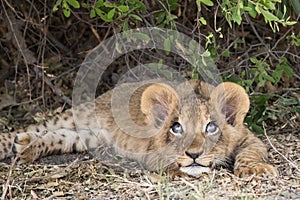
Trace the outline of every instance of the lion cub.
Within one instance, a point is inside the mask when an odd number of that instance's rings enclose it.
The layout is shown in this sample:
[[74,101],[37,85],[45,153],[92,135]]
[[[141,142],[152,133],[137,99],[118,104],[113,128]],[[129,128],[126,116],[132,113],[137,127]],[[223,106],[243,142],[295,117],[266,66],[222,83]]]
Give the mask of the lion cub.
[[[192,81],[188,83],[183,83],[173,87],[164,83],[150,83],[139,85],[132,83],[119,86],[123,92],[130,88],[136,87],[127,102],[120,94],[114,95],[114,89],[98,97],[94,104],[90,103],[83,104],[76,108],[78,117],[73,117],[72,110],[68,110],[61,115],[39,125],[30,126],[26,129],[10,133],[1,133],[0,138],[0,159],[16,154],[19,163],[31,162],[43,156],[60,153],[79,152],[95,149],[102,144],[112,145],[118,153],[135,160],[151,171],[162,169],[174,171],[193,176],[197,176],[214,168],[221,167],[232,169],[235,175],[242,177],[252,175],[278,175],[277,169],[266,163],[267,157],[267,150],[264,144],[244,126],[243,121],[249,108],[249,99],[244,89],[238,85],[230,82],[222,83],[215,87],[199,81]],[[112,98],[118,98],[116,106],[112,102]]]

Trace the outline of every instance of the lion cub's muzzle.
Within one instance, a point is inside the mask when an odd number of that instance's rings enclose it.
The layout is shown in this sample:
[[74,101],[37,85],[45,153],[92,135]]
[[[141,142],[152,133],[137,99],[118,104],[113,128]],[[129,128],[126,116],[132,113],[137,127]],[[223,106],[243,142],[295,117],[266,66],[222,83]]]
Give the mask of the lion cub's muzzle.
[[192,176],[196,177],[203,173],[211,171],[209,163],[200,163],[200,158],[203,152],[201,153],[191,153],[187,151],[186,150],[185,154],[178,159],[178,162],[180,166],[180,171],[189,175]]

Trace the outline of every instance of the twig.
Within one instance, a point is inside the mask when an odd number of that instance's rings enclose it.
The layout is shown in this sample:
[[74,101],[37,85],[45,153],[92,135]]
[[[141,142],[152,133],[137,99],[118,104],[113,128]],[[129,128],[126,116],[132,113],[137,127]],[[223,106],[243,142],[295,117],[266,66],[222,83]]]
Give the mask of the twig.
[[50,179],[58,175],[64,175],[62,174],[67,173],[67,169],[68,171],[69,169],[80,161],[78,157],[76,159],[62,169],[59,169],[55,172],[50,173],[44,176],[42,176],[34,177],[30,179],[27,179],[24,181],[29,182],[36,182],[41,180]]
[[73,68],[66,70],[68,71],[65,71],[58,75],[50,78],[50,82],[51,81],[59,79],[64,76],[67,75],[81,67],[81,65],[76,65],[78,66],[72,67]]
[[[154,17],[153,16],[155,15],[152,14],[150,15],[148,15],[150,20],[150,24],[151,22],[150,26],[155,26]],[[145,1],[144,2],[147,12],[148,11],[152,10],[151,9],[150,10],[151,6],[147,0]],[[148,24],[149,22],[148,21],[144,19]]]
[[41,66],[35,65],[34,64],[35,68],[34,66],[34,71],[36,72],[39,77],[43,77],[44,80],[47,85],[51,88],[54,93],[62,98],[68,105],[72,105],[72,103],[71,99],[64,95],[60,88],[55,85],[52,84],[49,78],[38,69]]
[[276,56],[273,53],[270,48],[266,45],[264,41],[260,36],[257,31],[252,22],[249,18],[247,14],[245,14],[245,17],[247,21],[251,27],[254,33],[258,39],[264,46],[267,50],[268,54],[269,54],[277,61],[281,60]]
[[[10,9],[7,11],[5,8],[4,2],[8,7],[12,8],[12,7],[7,0],[3,0],[5,1],[2,1],[1,2],[6,19],[9,25],[9,29],[12,35],[15,45],[22,57],[23,57],[25,66],[26,66],[27,78],[29,90],[31,89],[30,79],[29,68],[28,63],[32,63],[36,61],[36,58],[34,57],[32,52],[27,49],[25,41],[21,40],[19,40],[21,33],[20,35],[20,30],[17,29],[13,26],[17,24],[15,17],[11,14]],[[16,66],[16,72],[17,70],[17,64]],[[15,12],[15,11],[13,8],[12,10]],[[30,100],[31,98],[31,93],[30,95]],[[8,11],[9,11],[10,13],[8,13]]]
[[285,156],[280,152],[279,152],[275,146],[273,145],[268,136],[266,132],[266,129],[263,123],[264,136],[265,135],[268,142],[276,153],[277,153],[282,157],[291,165],[298,171],[300,172],[300,170],[298,166],[294,163],[291,161]]
[[3,185],[3,189],[2,193],[3,191],[1,198],[1,200],[5,200],[6,198],[5,199],[9,186],[11,177],[13,169],[14,165],[15,166],[17,160],[17,156],[16,158],[14,158],[11,165],[10,164],[10,168],[9,170],[7,179],[4,186]]
[[280,41],[283,41],[281,40],[286,39],[287,34],[292,30],[293,30],[294,27],[291,27],[291,28],[287,30],[285,34],[280,38],[279,38],[275,44],[272,48],[273,51],[275,48],[276,48]]

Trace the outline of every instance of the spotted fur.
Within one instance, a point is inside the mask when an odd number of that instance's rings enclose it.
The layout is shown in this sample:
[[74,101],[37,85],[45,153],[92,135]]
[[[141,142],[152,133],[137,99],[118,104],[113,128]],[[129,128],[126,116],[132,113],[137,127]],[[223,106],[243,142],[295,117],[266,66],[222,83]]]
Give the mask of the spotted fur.
[[[136,87],[136,88],[129,100],[128,112],[123,112],[127,109],[121,97],[113,113],[112,108],[112,98],[114,94],[114,90],[107,92],[96,99],[94,103],[85,103],[76,108],[78,115],[74,118],[72,110],[68,110],[59,116],[41,124],[29,126],[27,129],[9,133],[0,133],[0,159],[16,155],[19,163],[31,162],[43,156],[60,153],[81,152],[94,149],[103,144],[112,145],[117,152],[142,164],[146,169],[153,171],[163,169],[190,175],[197,176],[203,172],[209,171],[213,168],[224,167],[231,169],[238,176],[260,175],[264,174],[273,175],[278,175],[276,168],[267,163],[267,151],[265,145],[252,133],[244,126],[243,121],[249,108],[249,100],[248,96],[243,88],[233,83],[223,83],[215,87],[202,82],[193,81],[173,87],[162,83],[149,83],[138,87],[134,84],[124,84],[120,91],[125,91],[129,88]],[[118,122],[115,117],[120,118]]]

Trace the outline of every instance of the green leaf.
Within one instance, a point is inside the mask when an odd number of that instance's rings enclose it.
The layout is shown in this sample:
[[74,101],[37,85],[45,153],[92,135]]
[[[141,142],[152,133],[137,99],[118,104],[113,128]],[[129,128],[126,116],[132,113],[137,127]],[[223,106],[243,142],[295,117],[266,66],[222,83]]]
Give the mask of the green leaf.
[[58,6],[60,6],[62,2],[62,0],[57,0],[53,8],[53,10],[54,12],[58,10]]
[[267,72],[263,74],[263,76],[266,80],[271,82],[274,83],[275,83],[275,81],[273,77],[272,77],[268,74],[267,73]]
[[201,0],[196,0],[196,4],[199,11],[201,9],[200,4],[201,4]]
[[202,17],[200,17],[199,20],[203,25],[207,25],[207,21]]
[[198,80],[199,78],[199,73],[197,71],[193,71],[192,76],[192,80]]
[[208,6],[212,6],[215,4],[210,0],[200,0],[200,2]]
[[95,9],[94,9],[96,13],[103,21],[108,22],[112,22],[113,20],[108,18],[106,13],[100,9],[95,7]]
[[215,78],[213,73],[211,71],[207,70],[203,69],[205,70],[203,70],[207,77],[211,79],[214,79]]
[[134,33],[132,34],[133,38],[135,38],[140,40],[149,41],[150,39],[150,38],[147,34],[141,33]]
[[289,26],[297,24],[297,22],[295,21],[286,21],[288,22],[284,22],[284,24]]
[[265,8],[267,8],[269,10],[275,10],[276,8],[275,9],[275,4],[274,3],[269,1],[270,2],[266,1],[263,3],[263,4]]
[[97,8],[93,9],[95,10],[96,14],[102,18],[102,16],[103,18],[105,14],[104,11],[100,10],[102,9]]
[[64,7],[63,12],[65,16],[65,17],[69,17],[70,15],[70,9],[69,8],[65,8]]
[[170,14],[168,16],[167,14],[167,18],[170,22],[171,21],[178,18],[176,15]]
[[246,12],[252,11],[252,7],[246,6],[242,8],[244,9],[242,10],[248,11]]
[[108,22],[112,22],[113,20],[106,17],[108,16],[104,15],[100,17],[103,21]]
[[278,104],[283,106],[287,106],[298,105],[300,103],[298,99],[296,98],[286,98],[282,97],[278,99]]
[[252,123],[254,124],[251,124],[250,129],[254,132],[258,133],[259,134],[263,134],[264,132],[262,128],[256,124]]
[[171,39],[173,39],[169,37],[165,39],[164,42],[164,50],[165,50],[167,55],[169,55],[170,49],[171,51]]
[[159,24],[164,21],[164,20],[166,16],[165,12],[161,12],[157,14],[157,22],[155,23]]
[[86,3],[82,3],[82,7],[88,9],[92,6],[91,5]]
[[254,81],[255,80],[248,80],[250,79],[246,80],[243,81],[246,86],[252,86],[252,85]]
[[142,18],[135,14],[130,14],[129,17],[131,17],[138,21],[143,21]]
[[129,7],[124,5],[121,5],[117,7],[118,9],[124,13],[125,13],[129,11]]
[[290,78],[294,76],[294,72],[292,68],[288,65],[284,65],[283,68],[283,70],[285,74],[288,78]]
[[263,76],[258,76],[258,80],[257,87],[260,88],[265,86],[265,79],[263,79]]
[[252,96],[252,99],[255,104],[256,105],[261,106],[259,107],[266,105],[266,104],[270,97],[266,94],[261,94],[263,95]]
[[276,71],[280,71],[284,72],[287,77],[290,78],[294,76],[294,72],[292,68],[287,64],[287,60],[286,58],[282,58],[281,62],[276,68],[274,72]]
[[114,8],[117,6],[109,2],[105,1],[103,4],[105,7],[110,8]]
[[240,25],[242,20],[241,13],[239,8],[233,8],[233,9],[232,13],[233,11],[232,17],[233,21]]
[[[256,18],[257,14],[257,10],[256,12],[255,7],[252,3],[249,3],[247,9],[248,10],[244,9],[247,11],[252,18]],[[249,8],[251,9],[248,9]]]
[[156,63],[149,63],[148,65],[147,63],[147,67],[152,71],[155,71],[155,73],[158,69],[158,67]]
[[163,59],[159,59],[158,64],[158,69],[162,69],[163,63]]
[[134,0],[129,0],[128,2],[130,6],[130,8],[132,7],[136,10],[142,11],[146,11],[147,10],[145,5],[142,1]]
[[231,29],[232,27],[231,17],[229,15],[225,15],[226,20],[228,23],[230,27]]
[[265,117],[273,120],[277,120],[277,118],[274,112],[266,112],[266,116]]
[[226,57],[226,58],[230,57],[230,51],[229,50],[225,50],[222,52],[222,56]]
[[113,19],[115,12],[115,8],[111,9],[107,14],[107,19]]
[[74,8],[80,8],[80,5],[78,1],[76,0],[67,0],[68,4],[69,4]]
[[291,44],[296,46],[300,46],[300,31],[299,33],[296,37],[295,33],[293,33],[289,36],[286,38],[291,41]]
[[250,61],[254,64],[256,64],[258,61],[256,58],[252,57],[251,56]]
[[125,31],[129,30],[129,25],[127,20],[123,22],[122,26],[122,30]]
[[283,71],[284,70],[280,69],[280,67],[277,67],[272,74],[272,76],[274,79],[276,84],[279,82],[282,76]]
[[103,5],[103,0],[99,0],[95,3],[95,7],[98,8],[102,7]]
[[300,114],[300,106],[298,102],[298,105],[293,107],[291,110],[292,112],[296,112]]
[[64,17],[69,17],[70,15],[70,9],[68,4],[64,1],[62,5],[64,15],[66,16]]
[[261,9],[261,12],[264,17],[266,21],[279,21],[278,17],[275,16],[275,15],[270,12],[266,10]]
[[177,4],[177,0],[171,0],[167,1],[168,3],[168,5],[170,9],[170,11],[173,11],[177,9],[180,5],[178,2]]
[[95,9],[92,9],[90,12],[90,18],[94,18],[96,15]]
[[53,9],[54,13],[55,12],[58,10],[58,6],[54,6]]
[[290,2],[296,14],[299,15],[300,13],[300,1],[298,0],[290,0]]
[[207,50],[204,51],[206,52],[203,52],[202,56],[205,57],[210,57],[211,55],[211,53]]
[[165,78],[168,78],[166,79],[171,80],[173,75],[171,71],[164,71],[166,70],[162,71],[163,74]]

